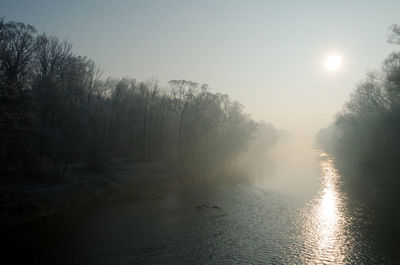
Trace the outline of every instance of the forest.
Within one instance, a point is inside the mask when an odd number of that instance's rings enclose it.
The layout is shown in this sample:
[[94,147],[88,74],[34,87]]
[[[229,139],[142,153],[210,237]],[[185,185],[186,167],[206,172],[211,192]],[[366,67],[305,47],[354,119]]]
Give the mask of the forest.
[[2,0],[0,16],[0,255],[2,264],[78,265],[127,264],[400,264],[400,154],[400,47],[399,0],[371,1],[235,1],[191,0],[155,1],[126,0],[106,1],[26,1]]
[[243,105],[224,94],[211,92],[207,85],[185,80],[171,80],[166,87],[160,86],[157,80],[138,81],[132,78],[101,78],[101,71],[90,58],[74,53],[71,43],[47,34],[39,34],[34,27],[20,22],[7,21],[3,18],[0,22],[0,166],[2,176],[17,176],[22,174],[30,176],[63,176],[71,164],[82,163],[93,169],[103,169],[114,159],[127,158],[139,161],[151,161],[163,159],[175,160],[187,164],[200,164],[205,168],[213,168],[233,160],[241,153],[245,151],[250,141],[254,141],[255,137],[262,139],[266,149],[278,139],[278,132],[273,126],[264,122],[256,122],[245,110]]

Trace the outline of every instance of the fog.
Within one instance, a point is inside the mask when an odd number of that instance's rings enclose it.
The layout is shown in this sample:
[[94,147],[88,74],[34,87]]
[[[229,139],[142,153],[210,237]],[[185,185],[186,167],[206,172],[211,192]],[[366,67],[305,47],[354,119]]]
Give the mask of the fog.
[[264,189],[270,189],[298,195],[304,195],[309,196],[317,190],[320,170],[318,162],[319,163],[320,150],[313,150],[310,142],[306,142],[300,138],[291,138],[280,141],[269,151],[265,164],[269,164],[271,168],[264,174],[258,178],[256,185]]
[[66,264],[394,264],[400,262],[400,215],[398,211],[400,158],[400,25],[398,19],[400,1],[238,1],[185,0],[145,1],[46,1],[17,1],[3,0],[0,13],[0,254],[7,264]]
[[[66,38],[73,43],[76,52],[90,57],[99,65],[104,77],[111,76],[115,78],[129,77],[144,81],[155,76],[162,86],[175,79],[184,79],[207,84],[215,92],[222,92],[243,103],[256,120],[264,120],[302,137],[312,138],[317,131],[331,122],[333,116],[341,107],[356,83],[368,69],[378,67],[383,57],[392,50],[392,46],[385,41],[388,27],[398,19],[399,1],[385,1],[381,3],[358,1],[340,1],[330,2],[312,1],[302,2],[290,1],[282,3],[265,1],[254,1],[250,5],[242,1],[219,2],[211,1],[173,1],[165,2],[118,1],[111,6],[107,1],[91,1],[62,3],[47,1],[24,2],[3,1],[2,12],[6,19],[20,21],[36,26],[39,31],[57,35],[62,39]],[[334,73],[323,70],[324,56],[335,51],[343,55],[343,67]],[[40,11],[46,6],[46,14]]]

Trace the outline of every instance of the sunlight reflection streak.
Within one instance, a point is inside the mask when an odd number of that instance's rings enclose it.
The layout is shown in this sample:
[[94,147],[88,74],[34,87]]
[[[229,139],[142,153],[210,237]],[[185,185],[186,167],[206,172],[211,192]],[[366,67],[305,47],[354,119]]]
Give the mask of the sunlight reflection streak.
[[344,205],[342,205],[341,194],[338,189],[340,181],[340,177],[337,173],[332,160],[323,156],[320,163],[322,187],[315,201],[315,205],[313,211],[314,213],[309,225],[307,238],[312,242],[313,249],[313,263],[324,263],[341,264],[345,263],[344,247],[344,225],[342,213]]

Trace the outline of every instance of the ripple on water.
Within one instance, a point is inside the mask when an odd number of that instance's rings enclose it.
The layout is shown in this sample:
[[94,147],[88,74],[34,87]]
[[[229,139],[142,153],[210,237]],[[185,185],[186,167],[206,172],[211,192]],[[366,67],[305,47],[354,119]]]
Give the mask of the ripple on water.
[[[28,233],[23,232],[19,235],[12,235],[18,247],[26,249],[31,248],[36,258],[29,257],[34,265],[34,260],[39,260],[41,264],[321,264],[393,264],[377,247],[375,235],[376,229],[367,212],[359,203],[349,200],[340,190],[340,178],[329,158],[321,159],[321,184],[319,192],[311,200],[294,197],[274,191],[264,191],[247,186],[228,187],[203,190],[187,190],[172,194],[163,200],[147,202],[136,202],[114,205],[88,211],[79,211],[73,216],[74,211],[62,213],[58,218],[49,218],[30,227]],[[195,208],[200,205],[217,206],[220,209],[209,207]]]
[[391,262],[377,252],[377,247],[374,240],[363,238],[367,234],[371,234],[371,229],[370,216],[366,215],[366,211],[360,203],[350,201],[347,197],[340,189],[342,184],[340,177],[335,168],[332,159],[324,155],[320,162],[321,180],[321,187],[317,196],[309,203],[305,206],[301,219],[305,221],[302,226],[302,232],[299,237],[307,242],[300,252],[303,259],[310,263],[338,264],[359,263],[369,263],[373,260],[382,264]]

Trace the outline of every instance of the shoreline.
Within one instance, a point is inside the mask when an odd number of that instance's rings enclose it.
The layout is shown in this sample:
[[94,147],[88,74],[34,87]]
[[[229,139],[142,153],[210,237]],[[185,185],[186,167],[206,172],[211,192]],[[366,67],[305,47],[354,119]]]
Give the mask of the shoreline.
[[118,161],[113,163],[112,167],[103,171],[98,171],[91,170],[86,167],[71,168],[63,179],[58,179],[52,183],[40,181],[34,181],[25,177],[23,183],[18,182],[5,184],[0,184],[0,229],[4,231],[24,224],[40,218],[46,218],[55,213],[77,207],[98,200],[111,200],[117,197],[124,197],[132,199],[148,199],[152,197],[163,197],[164,193],[176,188],[179,184],[180,179],[179,176],[182,176],[182,170],[176,162],[168,162],[164,161],[150,162]]

